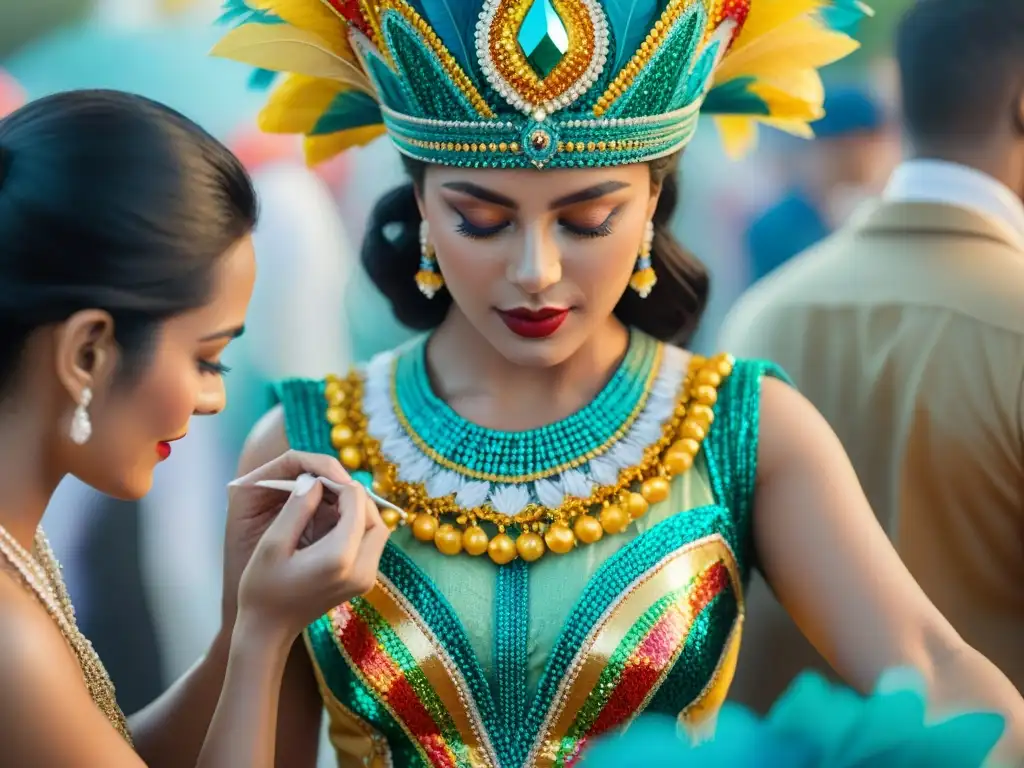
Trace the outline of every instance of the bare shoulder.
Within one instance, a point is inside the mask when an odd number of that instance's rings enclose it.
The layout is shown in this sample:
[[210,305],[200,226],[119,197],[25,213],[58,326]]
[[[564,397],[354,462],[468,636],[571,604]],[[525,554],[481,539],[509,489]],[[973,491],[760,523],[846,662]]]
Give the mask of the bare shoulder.
[[801,466],[808,470],[815,468],[827,468],[836,462],[847,463],[845,452],[831,427],[813,404],[792,386],[776,378],[765,376],[761,388],[758,439],[758,482],[762,481],[789,468]]
[[94,704],[84,684],[80,668],[56,625],[42,607],[6,571],[0,574],[0,741],[4,746],[4,763],[29,768],[58,765],[69,768],[103,765],[112,768],[142,768],[142,764]]
[[278,404],[265,414],[256,424],[250,432],[244,445],[239,464],[239,475],[245,475],[273,460],[289,450],[290,446],[285,427],[285,415],[283,406]]

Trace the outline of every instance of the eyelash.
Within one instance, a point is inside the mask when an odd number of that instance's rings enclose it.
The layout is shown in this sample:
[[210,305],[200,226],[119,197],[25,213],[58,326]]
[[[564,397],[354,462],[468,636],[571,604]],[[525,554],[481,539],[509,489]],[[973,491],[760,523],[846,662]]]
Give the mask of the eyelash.
[[221,363],[203,360],[200,360],[198,364],[201,372],[207,374],[223,376],[229,373],[231,369]]
[[[579,228],[565,222],[560,222],[562,227],[575,237],[587,239],[608,236],[612,231],[612,222],[618,213],[620,208],[616,208],[608,216],[604,222],[593,228]],[[495,236],[508,227],[508,222],[494,227],[483,228],[475,226],[462,216],[457,228],[458,233],[472,239],[485,239]]]

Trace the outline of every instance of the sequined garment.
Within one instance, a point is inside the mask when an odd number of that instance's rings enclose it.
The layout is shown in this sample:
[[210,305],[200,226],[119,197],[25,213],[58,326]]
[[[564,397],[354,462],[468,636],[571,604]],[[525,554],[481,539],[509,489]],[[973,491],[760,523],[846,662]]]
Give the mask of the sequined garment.
[[[331,737],[342,766],[516,767],[573,765],[593,737],[626,725],[642,711],[670,713],[696,732],[710,727],[729,687],[738,653],[743,616],[743,591],[752,562],[751,501],[755,479],[760,382],[764,374],[783,375],[766,363],[739,360],[718,390],[713,422],[690,470],[672,480],[669,497],[655,504],[626,531],[564,554],[500,565],[485,557],[449,556],[415,539],[407,527],[396,530],[383,555],[377,587],[368,595],[342,605],[309,626],[305,635],[331,725]],[[292,448],[335,454],[324,409],[324,381],[290,380],[278,386]],[[674,381],[686,357],[677,349],[660,346],[659,370],[652,380]],[[383,371],[398,369],[392,352],[364,370],[368,399]],[[404,457],[411,473],[431,473],[412,452]],[[406,445],[398,433],[380,436],[393,451]],[[387,423],[381,412],[368,405],[370,425]],[[398,399],[409,404],[430,393],[406,391]],[[416,389],[415,381],[395,376],[393,386]],[[632,347],[653,342],[635,332]],[[492,484],[486,491],[501,498],[501,489]],[[642,365],[625,377],[645,375]],[[418,354],[416,345],[397,356]]]

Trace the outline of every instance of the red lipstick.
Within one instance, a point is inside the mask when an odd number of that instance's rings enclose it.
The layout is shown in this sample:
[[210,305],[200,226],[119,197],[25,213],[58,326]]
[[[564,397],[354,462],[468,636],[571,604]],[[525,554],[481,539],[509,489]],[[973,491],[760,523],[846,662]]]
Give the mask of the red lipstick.
[[568,317],[569,309],[552,307],[535,310],[524,308],[517,308],[509,310],[499,310],[499,314],[505,324],[512,332],[521,337],[529,339],[541,339],[546,338],[554,334]]
[[169,442],[161,442],[157,444],[157,453],[160,460],[163,461],[170,457],[172,450]]

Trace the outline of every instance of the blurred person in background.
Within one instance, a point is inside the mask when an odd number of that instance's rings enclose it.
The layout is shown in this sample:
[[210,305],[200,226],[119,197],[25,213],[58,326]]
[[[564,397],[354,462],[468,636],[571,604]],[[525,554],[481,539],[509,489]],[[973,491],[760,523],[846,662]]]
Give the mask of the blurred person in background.
[[[779,362],[790,372],[800,389],[822,411],[846,447],[876,514],[912,573],[965,639],[994,661],[1020,689],[1024,684],[1024,385],[1024,6],[997,0],[920,0],[901,21],[896,46],[909,151],[877,203],[865,209],[825,242],[792,260],[749,292],[732,312],[721,335],[722,347]],[[747,626],[753,650],[741,664],[734,695],[764,707],[800,668],[822,663],[760,582],[751,589]]]
[[866,86],[843,84],[827,91],[824,117],[811,125],[817,140],[811,148],[795,137],[781,136],[775,143],[779,156],[775,161],[780,169],[784,186],[781,198],[756,217],[746,232],[750,282],[756,282],[793,257],[826,237],[849,216],[857,205],[880,192],[899,156],[899,133],[880,99]]

